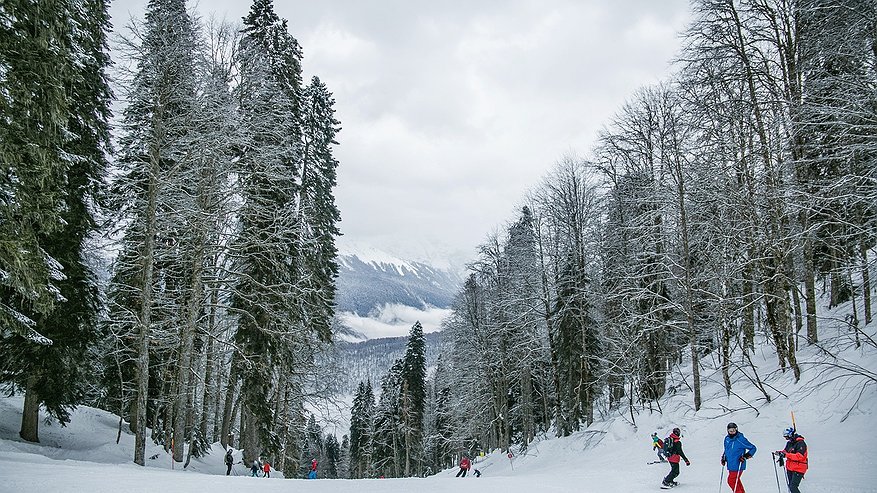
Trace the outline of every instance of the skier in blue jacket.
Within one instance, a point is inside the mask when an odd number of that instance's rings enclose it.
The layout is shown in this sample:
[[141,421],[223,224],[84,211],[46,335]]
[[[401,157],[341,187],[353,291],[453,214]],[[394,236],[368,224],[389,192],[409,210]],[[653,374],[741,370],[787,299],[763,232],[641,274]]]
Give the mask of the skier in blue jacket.
[[721,459],[721,465],[726,466],[729,472],[728,479],[728,484],[731,488],[733,493],[745,493],[745,489],[740,481],[740,477],[746,468],[746,461],[754,456],[756,449],[755,445],[748,441],[742,433],[738,432],[737,425],[732,422],[727,425],[727,435],[724,439],[724,452]]

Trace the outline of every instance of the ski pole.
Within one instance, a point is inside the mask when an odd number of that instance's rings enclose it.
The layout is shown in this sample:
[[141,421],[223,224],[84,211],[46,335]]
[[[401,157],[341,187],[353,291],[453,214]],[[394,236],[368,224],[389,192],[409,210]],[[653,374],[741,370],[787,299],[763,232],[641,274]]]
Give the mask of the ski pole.
[[[774,459],[774,464],[776,480],[778,489],[778,493],[782,493],[779,481],[778,472],[777,465],[778,467],[778,462]],[[776,453],[772,451],[772,455],[776,458]]]
[[743,472],[743,469],[740,469],[735,479],[735,484],[732,493],[737,493],[738,487],[739,482]]
[[720,482],[719,485],[719,493],[721,493],[724,475],[725,468],[724,464],[721,468]]

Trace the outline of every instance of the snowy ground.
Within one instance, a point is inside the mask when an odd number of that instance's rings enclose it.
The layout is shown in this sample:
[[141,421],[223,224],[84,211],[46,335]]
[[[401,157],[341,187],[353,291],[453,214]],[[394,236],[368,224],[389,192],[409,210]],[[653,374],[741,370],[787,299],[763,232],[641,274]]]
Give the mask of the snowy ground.
[[[566,439],[542,439],[511,461],[499,451],[481,459],[474,465],[484,473],[482,477],[455,478],[456,469],[421,479],[323,480],[246,478],[244,466],[236,465],[236,476],[226,478],[222,451],[217,445],[210,456],[192,462],[187,470],[171,470],[171,462],[160,446],[150,445],[146,456],[159,455],[144,468],[132,464],[133,436],[124,433],[119,446],[115,442],[119,417],[92,408],[79,408],[67,429],[41,423],[41,444],[28,444],[18,439],[22,398],[0,398],[0,492],[169,492],[232,491],[236,493],[284,491],[319,493],[470,492],[536,493],[563,492],[587,493],[659,491],[659,483],[669,468],[666,464],[646,465],[652,459],[650,433],[656,430],[663,438],[674,425],[682,428],[684,449],[692,464],[681,469],[679,492],[729,492],[729,488],[720,482],[723,471],[719,463],[726,423],[732,420],[759,449],[742,478],[748,493],[780,491],[770,452],[783,447],[782,430],[790,424],[790,411],[794,411],[800,433],[804,435],[810,448],[810,470],[801,486],[804,493],[877,493],[877,457],[875,453],[877,384],[862,377],[842,377],[838,370],[824,371],[810,365],[824,358],[817,349],[807,348],[798,353],[805,370],[802,382],[794,386],[790,375],[772,371],[777,362],[769,347],[754,356],[761,376],[771,388],[772,403],[768,404],[759,399],[760,394],[739,371],[736,375],[735,396],[725,397],[718,374],[708,368],[704,372],[703,409],[693,413],[691,394],[684,390],[661,401],[663,413],[640,412],[631,423],[629,414],[601,422]],[[846,351],[844,365],[855,364],[874,374],[877,370],[877,352],[872,348]],[[830,339],[829,321],[824,323],[823,340]],[[874,339],[877,324],[870,325],[865,332]],[[834,319],[843,320],[841,312]]]

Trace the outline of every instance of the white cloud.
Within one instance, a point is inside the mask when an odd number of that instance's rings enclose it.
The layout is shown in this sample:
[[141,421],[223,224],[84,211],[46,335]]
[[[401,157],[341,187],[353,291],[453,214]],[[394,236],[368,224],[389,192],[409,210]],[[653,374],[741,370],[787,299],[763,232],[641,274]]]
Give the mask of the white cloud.
[[[555,161],[570,151],[587,153],[598,130],[637,88],[659,81],[667,72],[680,44],[679,36],[688,16],[688,0],[621,0],[609,3],[598,0],[505,0],[426,2],[403,0],[337,0],[322,2],[288,0],[275,2],[278,15],[288,19],[291,32],[303,44],[305,80],[317,74],[335,95],[337,116],[343,126],[336,155],[340,162],[336,195],[342,215],[341,231],[353,239],[391,250],[406,238],[417,238],[473,257],[477,246],[494,227],[508,220],[525,192],[539,181]],[[238,19],[247,13],[250,3],[237,0],[201,0],[198,9]],[[118,0],[111,5],[114,17],[142,9],[147,0]]]
[[372,317],[364,317],[348,312],[339,313],[339,317],[345,325],[363,334],[370,339],[388,337],[407,336],[416,321],[420,321],[423,328],[424,333],[430,333],[439,330],[442,321],[452,312],[448,309],[432,308],[425,310],[398,304],[386,304],[378,310],[378,314]]

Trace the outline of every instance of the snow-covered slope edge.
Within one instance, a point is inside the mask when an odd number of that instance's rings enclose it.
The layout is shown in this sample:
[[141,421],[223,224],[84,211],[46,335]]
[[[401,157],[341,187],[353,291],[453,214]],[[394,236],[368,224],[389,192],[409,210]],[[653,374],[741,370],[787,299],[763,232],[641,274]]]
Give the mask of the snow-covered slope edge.
[[[803,372],[797,385],[791,371],[777,371],[777,358],[772,346],[760,344],[752,360],[772,401],[768,402],[752,382],[754,375],[750,367],[738,369],[732,375],[732,395],[726,395],[717,361],[709,358],[701,362],[707,367],[701,370],[703,404],[700,411],[694,412],[693,395],[684,382],[691,382],[690,360],[668,383],[681,390],[660,400],[660,410],[618,410],[585,430],[563,439],[544,437],[524,451],[515,451],[511,460],[503,453],[495,452],[482,459],[481,469],[490,469],[492,474],[536,474],[580,476],[586,484],[590,477],[604,485],[610,484],[613,492],[655,489],[670,467],[664,464],[645,465],[656,458],[651,450],[650,433],[657,432],[663,439],[676,425],[682,429],[685,453],[692,462],[692,467],[682,467],[679,483],[692,486],[684,491],[730,491],[726,485],[718,486],[723,469],[719,464],[726,424],[733,421],[759,450],[746,471],[744,481],[748,491],[777,491],[777,481],[782,493],[787,491],[781,469],[775,468],[770,452],[784,448],[782,430],[791,425],[793,412],[799,434],[805,437],[810,451],[809,470],[800,489],[807,493],[877,493],[877,457],[873,452],[874,431],[877,423],[877,320],[863,328],[857,336],[846,322],[851,307],[848,303],[836,309],[823,311],[820,321],[820,343],[808,347],[803,340],[797,356]],[[606,482],[607,471],[609,476],[624,476]],[[642,482],[641,469],[649,471]]]

